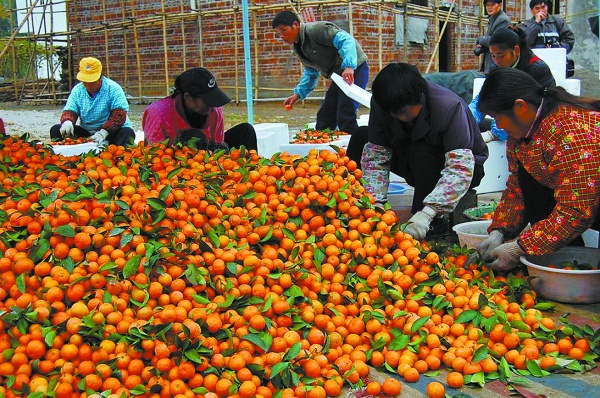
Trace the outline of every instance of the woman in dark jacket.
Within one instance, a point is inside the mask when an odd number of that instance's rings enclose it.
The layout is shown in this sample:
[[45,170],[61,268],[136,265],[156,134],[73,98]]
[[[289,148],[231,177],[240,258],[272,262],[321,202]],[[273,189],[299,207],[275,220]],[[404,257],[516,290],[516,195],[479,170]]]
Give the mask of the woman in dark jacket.
[[[490,39],[489,43],[490,53],[495,64],[490,68],[490,72],[498,68],[513,68],[518,69],[526,73],[532,77],[543,87],[552,86],[556,85],[555,80],[548,65],[540,58],[536,56],[527,44],[526,36],[523,30],[517,27],[513,27],[499,29]],[[489,130],[482,133],[484,140],[488,142],[495,140],[500,140],[505,141],[507,137],[506,132],[496,126],[495,120],[492,120],[491,127],[485,126],[482,130]],[[485,116],[478,111],[478,106],[479,96],[476,96],[469,106],[479,124]],[[484,126],[480,124],[480,128]]]

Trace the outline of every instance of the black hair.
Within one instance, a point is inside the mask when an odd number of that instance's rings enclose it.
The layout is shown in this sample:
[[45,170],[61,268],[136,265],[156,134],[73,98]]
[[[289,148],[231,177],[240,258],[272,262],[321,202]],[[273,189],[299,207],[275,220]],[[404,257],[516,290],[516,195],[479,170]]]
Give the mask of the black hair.
[[285,10],[280,12],[273,18],[272,23],[272,30],[280,26],[293,26],[293,23],[296,22],[300,23],[299,17],[295,13]]
[[548,8],[548,10],[551,10],[552,8],[552,1],[550,0],[531,0],[529,4],[529,8],[532,9],[537,5],[542,4],[546,4]]
[[400,111],[406,106],[419,105],[423,103],[427,84],[426,81],[415,66],[405,63],[391,63],[382,69],[375,78],[372,84],[372,92],[375,102],[381,107],[383,111],[389,114],[394,114]]
[[527,43],[527,37],[525,32],[518,26],[508,26],[510,27],[498,29],[491,37],[489,42],[489,46],[495,45],[499,47],[503,50],[513,50],[518,44],[520,51],[520,59],[517,68],[524,69],[526,65],[529,65],[531,57],[535,56]]
[[513,115],[513,108],[516,100],[520,99],[537,107],[543,102],[537,124],[560,105],[565,105],[586,110],[600,111],[600,100],[591,98],[579,97],[568,93],[563,87],[557,86],[541,87],[534,78],[521,70],[510,68],[498,68],[489,73],[479,94],[478,108],[484,114],[498,113],[509,116]]

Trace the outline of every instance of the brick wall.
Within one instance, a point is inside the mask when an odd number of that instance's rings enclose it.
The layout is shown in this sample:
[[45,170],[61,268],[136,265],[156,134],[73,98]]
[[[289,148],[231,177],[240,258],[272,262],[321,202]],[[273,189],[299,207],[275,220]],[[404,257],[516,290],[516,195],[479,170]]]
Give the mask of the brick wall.
[[[160,2],[153,0],[135,0],[135,10],[131,9],[129,2],[107,0],[105,12],[101,2],[94,0],[78,0],[70,13],[71,28],[83,32],[74,38],[72,47],[74,70],[82,57],[95,56],[103,62],[106,74],[124,86],[127,93],[134,97],[140,97],[138,86],[142,86],[141,96],[153,97],[166,95],[176,76],[187,68],[203,65],[214,72],[220,84],[234,98],[245,98],[243,25],[241,1],[196,0],[203,15],[200,19],[190,8],[190,1],[163,0],[167,16],[166,29],[164,33]],[[250,27],[253,79],[254,87],[259,87],[254,97],[267,98],[288,96],[299,79],[301,66],[289,47],[278,38],[271,29],[272,18],[288,4],[271,0],[256,0],[251,3]],[[348,6],[322,6],[314,11],[317,19],[325,19],[347,27],[351,18],[353,26],[353,34],[360,42],[369,59],[372,80],[379,69],[379,12],[377,8],[354,4],[350,16]],[[382,67],[394,60],[416,64],[423,73],[429,62],[435,43],[433,19],[429,17],[428,46],[410,44],[408,53],[394,44],[394,14],[385,8],[381,11]],[[479,60],[472,53],[474,40],[479,34],[478,25],[463,23],[461,33],[455,21],[446,28],[446,35],[450,35],[449,46],[450,71],[477,69]],[[138,22],[137,39],[141,69],[137,68],[136,42],[132,25],[119,25],[134,18]],[[473,2],[463,0],[461,15],[473,16],[474,10]],[[508,1],[507,13],[516,12],[515,1]],[[184,19],[174,19],[175,15],[181,15]],[[167,45],[166,52],[163,43],[165,38]],[[110,28],[106,33],[102,26]],[[384,3],[390,7],[394,3]],[[151,97],[144,102],[152,102]]]

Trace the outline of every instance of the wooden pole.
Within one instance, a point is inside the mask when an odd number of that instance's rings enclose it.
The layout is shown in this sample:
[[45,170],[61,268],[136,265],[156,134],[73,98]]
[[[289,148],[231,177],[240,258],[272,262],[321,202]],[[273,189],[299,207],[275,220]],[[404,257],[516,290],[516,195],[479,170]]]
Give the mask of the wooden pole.
[[167,24],[165,4],[164,0],[161,0],[161,9],[163,32],[163,41],[164,57],[165,79],[165,89],[166,95],[169,95],[169,89],[170,85],[169,78],[168,53],[167,30]]
[[104,28],[105,48],[105,65],[103,65],[103,73],[105,70],[106,74],[106,75],[110,77],[110,71],[109,46],[109,40],[108,31],[107,27],[108,27],[106,11],[106,0],[102,0],[103,20]]
[[131,19],[133,23],[134,44],[135,48],[136,60],[137,71],[138,83],[138,93],[139,103],[143,103],[142,83],[142,71],[140,51],[138,37],[137,23],[134,0],[130,0],[129,5],[130,3],[131,12],[132,16]]
[[[181,28],[182,40],[183,65],[183,70],[187,70],[187,49],[186,42],[187,42],[186,38],[185,21],[182,19],[180,23]],[[180,0],[180,13],[184,12],[183,0]]]
[[381,70],[383,67],[383,59],[382,55],[383,51],[382,27],[383,20],[382,9],[381,5],[378,5],[378,70]]
[[445,21],[440,33],[431,57],[427,67],[425,73],[429,73],[430,68],[436,56],[439,46],[440,42],[442,38],[446,27],[448,23],[449,18],[454,6],[456,0],[452,0],[452,2],[448,11],[447,14]]
[[[459,51],[457,53],[457,61],[458,71],[461,72],[462,70],[462,53],[460,50],[462,47],[462,35],[459,34],[457,39],[458,43],[457,43]],[[459,1],[458,10],[459,8],[458,17],[458,32],[463,32],[462,21],[462,6],[463,2],[464,1],[460,0]]]
[[39,0],[35,0],[31,6],[29,7],[27,12],[23,20],[16,29],[11,36],[0,53],[0,58],[2,58],[11,44],[12,44],[14,40],[18,34],[23,25],[29,20],[29,17],[32,13]]
[[403,34],[404,39],[403,46],[403,60],[405,61],[407,60],[408,48],[408,26],[409,20],[408,5],[408,1],[404,0],[404,8],[403,21],[404,19]]
[[[123,85],[126,91],[128,91],[129,77],[128,68],[129,70],[128,60],[129,56],[128,51],[128,39],[127,30],[123,28],[124,57],[123,61],[124,67]],[[126,14],[125,5],[123,0],[121,0],[121,11],[122,19],[125,20],[126,18]]]
[[254,99],[258,100],[260,71],[258,59],[259,50],[258,41],[257,39],[258,35],[257,18],[254,10],[252,14],[253,16],[253,37],[255,38],[254,43],[254,73],[256,77],[255,89],[254,92],[255,92]]
[[[239,41],[237,31],[238,26],[238,22],[237,13],[234,13],[233,18],[233,25],[234,27],[233,31],[235,32],[234,37],[234,54],[235,66],[234,70],[235,92],[235,102],[237,105],[240,101],[240,96],[239,89],[240,85],[239,78],[239,66],[238,62],[239,58],[239,50],[238,52]],[[239,11],[239,7],[235,8]]]

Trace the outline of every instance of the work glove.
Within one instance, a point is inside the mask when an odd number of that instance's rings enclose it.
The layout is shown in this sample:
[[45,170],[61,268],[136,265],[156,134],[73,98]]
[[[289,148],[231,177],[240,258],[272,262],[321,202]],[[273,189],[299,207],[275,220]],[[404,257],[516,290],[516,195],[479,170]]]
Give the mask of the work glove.
[[493,230],[485,240],[481,244],[477,246],[476,250],[480,253],[481,257],[484,262],[491,262],[496,258],[491,255],[492,251],[503,243],[504,239],[504,234],[499,230]]
[[500,245],[491,251],[491,257],[496,259],[490,264],[490,268],[495,271],[508,271],[518,266],[520,261],[520,256],[527,254],[519,245],[516,240]]
[[430,224],[437,213],[436,210],[426,205],[422,210],[414,214],[408,222],[404,232],[409,234],[415,239],[420,240],[424,239],[426,235],[429,230]]
[[63,137],[64,138],[68,137],[72,137],[74,132],[74,126],[71,120],[65,120],[62,124],[59,131]]
[[496,138],[491,132],[492,131],[484,131],[486,132],[482,132],[481,135],[485,143],[488,143],[493,141],[497,139]]
[[105,142],[109,134],[106,130],[102,129],[93,134],[90,138],[97,144],[100,145],[105,145]]

